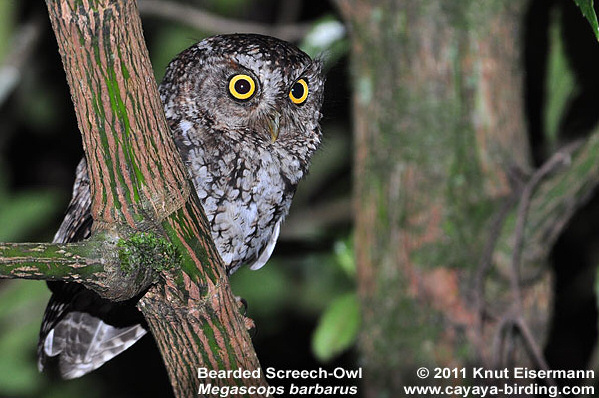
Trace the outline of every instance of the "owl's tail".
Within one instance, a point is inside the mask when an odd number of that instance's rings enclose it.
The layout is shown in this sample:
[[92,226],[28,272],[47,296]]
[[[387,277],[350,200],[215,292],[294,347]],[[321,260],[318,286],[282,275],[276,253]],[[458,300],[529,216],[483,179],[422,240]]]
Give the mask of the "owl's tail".
[[71,379],[80,377],[96,369],[131,346],[148,332],[142,324],[141,314],[131,314],[139,311],[129,302],[113,303],[101,298],[95,293],[78,284],[53,282],[49,284],[53,292],[44,315],[38,345],[38,370],[43,371],[51,357],[58,357],[58,369],[62,378]]

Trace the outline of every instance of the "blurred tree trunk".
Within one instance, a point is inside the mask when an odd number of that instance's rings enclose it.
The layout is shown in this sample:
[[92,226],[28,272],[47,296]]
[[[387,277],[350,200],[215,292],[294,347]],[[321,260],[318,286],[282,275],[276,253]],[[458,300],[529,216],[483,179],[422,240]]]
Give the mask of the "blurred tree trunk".
[[474,363],[490,367],[526,364],[546,368],[540,349],[546,336],[551,301],[547,254],[569,216],[588,198],[588,188],[574,187],[580,180],[593,187],[597,185],[596,154],[596,133],[586,146],[568,146],[535,171],[530,155],[523,104],[522,20],[528,1],[501,0],[477,1],[450,0],[432,1],[410,0],[338,0],[338,5],[350,31],[354,95],[356,232],[356,256],[364,325],[359,345],[365,367],[367,396],[403,396],[403,385],[420,382],[415,373],[420,366],[463,366]]

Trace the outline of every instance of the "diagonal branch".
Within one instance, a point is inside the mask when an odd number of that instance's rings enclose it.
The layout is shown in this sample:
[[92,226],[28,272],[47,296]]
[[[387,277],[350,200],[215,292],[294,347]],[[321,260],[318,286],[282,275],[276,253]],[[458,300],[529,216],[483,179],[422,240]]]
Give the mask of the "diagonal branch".
[[[172,139],[162,108],[147,51],[143,37],[141,23],[131,16],[138,12],[134,1],[71,1],[47,0],[50,16],[69,83],[86,154],[92,194],[92,216],[95,223],[115,224],[134,229],[147,229],[152,221],[159,221],[182,206],[188,198],[190,190],[182,162]],[[127,26],[117,26],[126,22]]]

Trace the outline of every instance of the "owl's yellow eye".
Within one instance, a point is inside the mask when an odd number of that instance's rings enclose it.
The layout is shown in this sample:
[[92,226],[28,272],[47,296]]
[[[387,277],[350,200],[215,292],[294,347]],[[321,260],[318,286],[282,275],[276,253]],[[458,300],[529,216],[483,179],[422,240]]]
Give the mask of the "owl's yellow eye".
[[293,103],[297,104],[301,104],[305,102],[308,96],[309,91],[307,82],[303,79],[299,79],[292,87],[289,93],[289,97]]
[[229,80],[229,84],[228,86],[230,94],[235,98],[241,100],[246,100],[252,97],[256,90],[256,86],[254,80],[250,76],[243,74],[239,74],[234,76]]

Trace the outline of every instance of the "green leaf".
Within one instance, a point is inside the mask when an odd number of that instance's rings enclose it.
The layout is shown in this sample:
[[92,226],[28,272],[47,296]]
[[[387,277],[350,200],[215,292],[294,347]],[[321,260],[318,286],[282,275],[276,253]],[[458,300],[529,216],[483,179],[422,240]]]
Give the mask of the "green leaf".
[[353,237],[351,236],[344,240],[339,241],[335,242],[334,248],[335,256],[337,263],[350,278],[355,278],[356,272],[356,267],[354,254],[353,241]]
[[593,4],[593,0],[574,0],[576,4],[580,9],[583,15],[590,23],[597,40],[599,40],[599,25],[596,14],[594,10]]
[[335,299],[329,306],[320,318],[319,323],[313,335],[312,342],[312,350],[315,356],[320,360],[324,362],[330,360],[354,344],[358,333],[360,322],[360,316],[358,299],[356,293],[349,293]]

